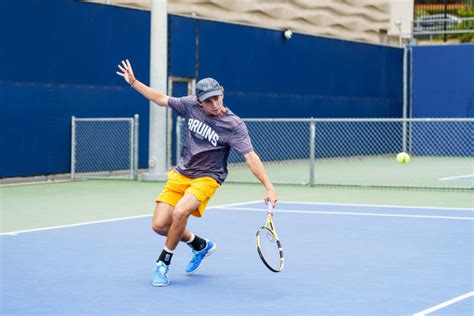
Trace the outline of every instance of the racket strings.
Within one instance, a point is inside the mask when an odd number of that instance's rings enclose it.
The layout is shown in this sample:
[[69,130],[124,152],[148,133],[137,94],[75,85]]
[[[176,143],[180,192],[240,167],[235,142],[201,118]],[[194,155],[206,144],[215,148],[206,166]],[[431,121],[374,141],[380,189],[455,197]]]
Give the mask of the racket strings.
[[258,235],[259,241],[260,250],[263,257],[267,264],[271,267],[276,270],[280,270],[280,252],[279,247],[277,241],[272,233],[267,229],[261,229]]

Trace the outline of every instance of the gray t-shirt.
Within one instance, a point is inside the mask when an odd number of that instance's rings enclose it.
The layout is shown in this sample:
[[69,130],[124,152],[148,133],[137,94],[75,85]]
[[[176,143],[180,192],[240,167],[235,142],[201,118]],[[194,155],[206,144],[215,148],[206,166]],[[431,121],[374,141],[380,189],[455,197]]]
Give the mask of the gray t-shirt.
[[197,102],[195,96],[188,96],[180,98],[170,97],[168,103],[170,107],[178,112],[185,118],[187,127],[186,140],[183,146],[181,157],[178,164],[174,170],[188,177],[193,178],[208,176],[213,178],[222,184],[226,178],[228,173],[227,166],[227,161],[229,154],[231,148],[235,149],[240,155],[244,155],[254,150],[253,149],[245,123],[227,108],[225,114],[218,117],[207,115],[202,108]]

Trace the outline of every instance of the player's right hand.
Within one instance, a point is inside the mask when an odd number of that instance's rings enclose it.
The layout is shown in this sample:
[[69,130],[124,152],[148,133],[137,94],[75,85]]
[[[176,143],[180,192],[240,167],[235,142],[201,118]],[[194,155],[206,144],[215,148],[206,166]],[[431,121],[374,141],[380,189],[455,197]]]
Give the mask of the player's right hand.
[[131,84],[136,80],[134,75],[132,67],[128,59],[125,61],[122,60],[122,65],[119,64],[118,67],[120,70],[121,71],[116,71],[117,74],[123,77],[125,81],[129,84]]

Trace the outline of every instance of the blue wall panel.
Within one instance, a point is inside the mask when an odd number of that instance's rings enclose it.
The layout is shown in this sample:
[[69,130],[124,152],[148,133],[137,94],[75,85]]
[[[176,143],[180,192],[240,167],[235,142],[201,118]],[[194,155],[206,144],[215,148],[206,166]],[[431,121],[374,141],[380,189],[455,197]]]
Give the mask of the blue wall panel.
[[169,53],[168,60],[168,64],[169,74],[181,77],[194,78],[196,74],[196,37],[197,27],[199,23],[197,19],[186,18],[178,16],[170,15],[168,19],[169,29],[169,34],[168,49]]
[[85,117],[131,117],[136,113],[140,115],[140,156],[139,167],[147,167],[148,145],[148,102],[127,86],[123,79],[115,74],[117,65],[122,58],[129,58],[134,64],[135,74],[146,83],[149,77],[149,33],[150,17],[149,12],[82,3],[70,0],[28,0],[24,1],[0,1],[0,27],[3,31],[0,53],[0,123],[1,127],[0,142],[4,150],[0,156],[0,177],[23,176],[56,173],[66,173],[70,171],[70,116]]
[[[0,105],[2,130],[0,136],[1,148],[9,148],[0,158],[0,177],[69,172],[70,154],[70,117],[130,117],[136,113],[140,114],[140,168],[147,167],[148,145],[148,101],[126,86],[122,79],[115,74],[116,66],[122,58],[129,58],[139,79],[147,84],[149,76],[149,35],[150,17],[149,12],[63,0],[27,0],[22,2],[0,1],[0,26],[3,31],[15,28],[15,32],[3,32],[0,53]],[[241,117],[400,117],[402,98],[402,53],[401,49],[295,34],[291,41],[285,41],[279,31],[179,17],[171,15],[169,19],[169,75],[185,77],[200,77],[213,76],[225,86],[226,103]]]
[[[426,46],[413,46],[412,113],[412,118],[457,118],[474,117],[474,44],[460,44],[458,45]],[[466,123],[458,124],[450,123],[443,126],[438,126],[418,124],[417,128],[413,130],[413,137],[412,152],[421,155],[444,156],[473,156],[473,148],[467,148],[466,143],[472,140],[472,129],[466,128]],[[445,134],[450,134],[450,143],[445,142]]]
[[402,68],[403,54],[401,49],[297,34],[289,41],[284,40],[280,31],[269,30],[245,26],[199,20],[199,78],[214,77],[225,86],[226,103],[237,113],[244,117],[400,117],[402,112]]
[[415,118],[426,117],[473,117],[474,81],[474,44],[460,44],[458,45],[426,46],[419,46],[413,47],[413,75],[412,116]]
[[136,113],[140,115],[140,137],[139,142],[141,158],[140,165],[145,167],[147,163],[146,149],[148,145],[148,107],[141,104],[141,97],[128,87],[113,87],[103,88],[99,87],[69,86],[26,84],[1,84],[0,89],[0,100],[2,100],[0,122],[2,129],[0,140],[3,148],[7,148],[0,157],[0,173],[1,177],[32,175],[56,173],[66,173],[70,171],[71,121],[71,116],[82,117],[131,117]]
[[99,5],[83,3],[71,0],[26,0],[22,1],[0,1],[0,26],[2,30],[2,47],[0,51],[0,60],[3,70],[0,74],[0,81],[22,82],[63,83],[95,85],[117,85],[122,82],[119,77],[113,76],[118,62],[123,58],[139,61],[134,67],[137,73],[147,73],[149,66],[149,12]]

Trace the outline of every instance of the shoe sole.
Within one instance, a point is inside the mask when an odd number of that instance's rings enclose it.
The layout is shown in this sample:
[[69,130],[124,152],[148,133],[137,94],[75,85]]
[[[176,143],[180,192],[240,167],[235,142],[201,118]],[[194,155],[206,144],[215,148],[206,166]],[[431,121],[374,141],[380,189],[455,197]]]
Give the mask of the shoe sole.
[[156,287],[164,287],[169,285],[171,283],[169,282],[166,284],[156,284],[152,283],[153,286]]
[[201,263],[194,271],[190,272],[185,272],[189,275],[191,275],[198,271],[199,269],[202,265],[206,258],[214,253],[217,247],[215,243],[214,246],[207,252],[205,256],[201,262]]

